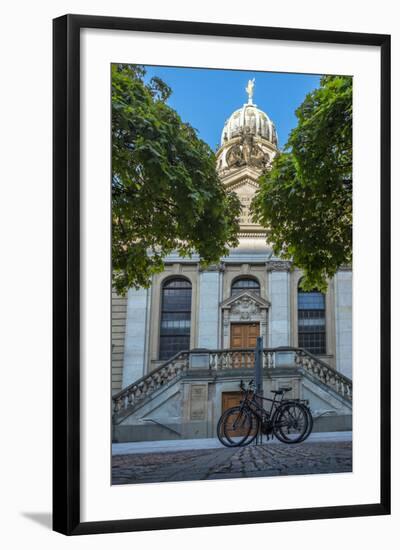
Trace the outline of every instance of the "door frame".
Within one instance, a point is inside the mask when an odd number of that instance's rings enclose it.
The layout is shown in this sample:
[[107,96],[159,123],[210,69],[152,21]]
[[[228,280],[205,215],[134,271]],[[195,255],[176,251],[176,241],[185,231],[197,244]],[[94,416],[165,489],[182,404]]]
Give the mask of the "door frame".
[[222,332],[222,349],[231,349],[231,324],[235,323],[259,323],[260,327],[260,335],[263,339],[264,348],[268,346],[268,311],[270,306],[270,302],[260,297],[244,291],[243,293],[231,297],[227,299],[221,304],[223,329]]

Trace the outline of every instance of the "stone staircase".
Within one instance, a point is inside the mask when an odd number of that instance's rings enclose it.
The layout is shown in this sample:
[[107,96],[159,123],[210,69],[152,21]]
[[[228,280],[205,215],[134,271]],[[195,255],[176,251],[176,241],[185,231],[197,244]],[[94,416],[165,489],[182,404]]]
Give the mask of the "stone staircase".
[[[226,349],[224,350],[202,350],[182,351],[154,370],[114,395],[112,401],[113,424],[117,426],[133,415],[139,418],[141,409],[144,417],[151,408],[149,403],[154,402],[154,407],[159,407],[161,402],[170,399],[174,392],[174,386],[183,379],[192,378],[208,380],[215,383],[221,380],[239,376],[248,379],[253,378],[254,366],[254,349]],[[324,403],[334,411],[345,411],[345,415],[351,413],[352,397],[352,381],[320,359],[301,348],[287,347],[263,349],[263,364],[264,378],[281,380],[284,376],[296,376],[301,378],[304,389],[302,396],[316,403]]]

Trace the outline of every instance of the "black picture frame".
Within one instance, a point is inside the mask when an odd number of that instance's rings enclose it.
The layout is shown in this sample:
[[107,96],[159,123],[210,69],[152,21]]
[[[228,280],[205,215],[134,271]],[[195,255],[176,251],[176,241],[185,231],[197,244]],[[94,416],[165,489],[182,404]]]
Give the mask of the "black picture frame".
[[[382,515],[390,513],[390,36],[386,35],[220,24],[80,15],[66,15],[53,20],[53,199],[53,275],[54,279],[53,306],[53,530],[67,535],[71,535],[184,528],[193,527]],[[371,46],[381,47],[381,170],[380,174],[381,212],[381,267],[381,345],[380,396],[381,410],[380,473],[381,493],[379,502],[368,504],[296,509],[196,515],[92,522],[81,522],[80,517],[80,86],[80,31],[85,28],[250,38]]]

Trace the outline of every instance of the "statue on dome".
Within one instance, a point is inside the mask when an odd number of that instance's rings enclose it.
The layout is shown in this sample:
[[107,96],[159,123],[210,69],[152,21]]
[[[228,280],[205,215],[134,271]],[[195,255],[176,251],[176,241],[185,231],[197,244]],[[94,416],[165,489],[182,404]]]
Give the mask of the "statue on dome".
[[245,89],[248,95],[248,103],[252,103],[253,96],[255,83],[255,78],[251,79],[253,80],[249,80],[247,85],[246,89]]

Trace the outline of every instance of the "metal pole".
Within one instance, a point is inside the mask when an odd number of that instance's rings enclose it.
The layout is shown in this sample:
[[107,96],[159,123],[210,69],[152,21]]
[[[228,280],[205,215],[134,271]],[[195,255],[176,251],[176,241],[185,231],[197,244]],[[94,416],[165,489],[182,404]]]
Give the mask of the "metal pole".
[[[263,366],[262,368],[263,341],[262,337],[257,337],[257,340],[255,352],[255,380],[256,394],[262,396],[263,394]],[[259,441],[259,435],[261,435],[261,439],[260,443],[262,443],[262,437],[261,433],[256,435],[256,445]],[[262,400],[260,399],[259,405],[262,406]]]
[[257,337],[257,340],[255,354],[255,380],[256,390],[257,394],[263,395],[263,372],[262,363],[263,345],[263,341],[262,337]]

